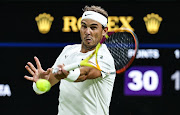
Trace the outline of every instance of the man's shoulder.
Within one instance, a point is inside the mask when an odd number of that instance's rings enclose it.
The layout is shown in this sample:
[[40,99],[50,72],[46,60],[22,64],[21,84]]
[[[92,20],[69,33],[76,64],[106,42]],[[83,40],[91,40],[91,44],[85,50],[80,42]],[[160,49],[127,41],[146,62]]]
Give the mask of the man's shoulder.
[[71,45],[68,45],[64,47],[64,50],[68,50],[75,49],[73,50],[81,48],[81,44],[75,44]]
[[[101,58],[101,60],[105,60],[106,62],[110,62],[110,63],[114,61],[114,60],[110,52],[105,44],[102,44],[102,47],[99,49],[98,54]],[[102,58],[102,57],[106,57],[107,58]]]
[[102,44],[102,46],[100,50],[101,50],[100,53],[106,55],[111,55],[106,45],[104,44]]

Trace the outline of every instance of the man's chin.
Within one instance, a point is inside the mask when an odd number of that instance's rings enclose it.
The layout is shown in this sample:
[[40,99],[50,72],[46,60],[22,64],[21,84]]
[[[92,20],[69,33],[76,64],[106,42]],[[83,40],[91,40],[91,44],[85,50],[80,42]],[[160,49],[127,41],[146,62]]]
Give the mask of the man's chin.
[[95,45],[91,43],[86,43],[88,44],[84,44],[85,47],[89,49],[94,49],[96,46]]

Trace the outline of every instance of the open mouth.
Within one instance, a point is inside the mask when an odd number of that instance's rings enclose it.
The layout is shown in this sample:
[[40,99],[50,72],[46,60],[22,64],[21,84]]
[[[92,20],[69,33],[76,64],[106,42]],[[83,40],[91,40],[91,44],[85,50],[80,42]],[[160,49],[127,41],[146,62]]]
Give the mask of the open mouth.
[[92,40],[93,39],[88,39],[90,38],[86,39],[87,42],[91,42]]
[[88,44],[89,43],[93,41],[92,40],[91,38],[85,38],[85,42],[86,40]]

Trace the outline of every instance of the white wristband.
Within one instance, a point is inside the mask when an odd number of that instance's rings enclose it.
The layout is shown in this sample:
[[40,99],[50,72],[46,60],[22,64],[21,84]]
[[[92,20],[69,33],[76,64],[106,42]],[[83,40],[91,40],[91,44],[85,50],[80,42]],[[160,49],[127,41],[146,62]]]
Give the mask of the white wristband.
[[74,70],[69,71],[69,74],[66,79],[65,77],[65,80],[72,82],[76,81],[80,75],[80,68],[77,68]]
[[42,94],[46,92],[47,91],[40,91],[37,87],[35,82],[33,82],[33,90],[38,94]]

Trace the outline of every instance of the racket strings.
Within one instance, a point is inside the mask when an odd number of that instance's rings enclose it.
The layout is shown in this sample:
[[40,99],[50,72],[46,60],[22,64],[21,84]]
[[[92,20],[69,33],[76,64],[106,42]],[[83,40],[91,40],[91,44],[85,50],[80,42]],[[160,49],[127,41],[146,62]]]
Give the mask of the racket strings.
[[115,63],[115,65],[116,69],[120,69],[122,68],[130,61],[131,57],[128,56],[128,50],[130,49],[134,49],[134,39],[130,33],[126,32],[117,32],[119,33],[115,33],[108,38],[105,42],[105,43],[107,46],[110,52],[114,59]]

